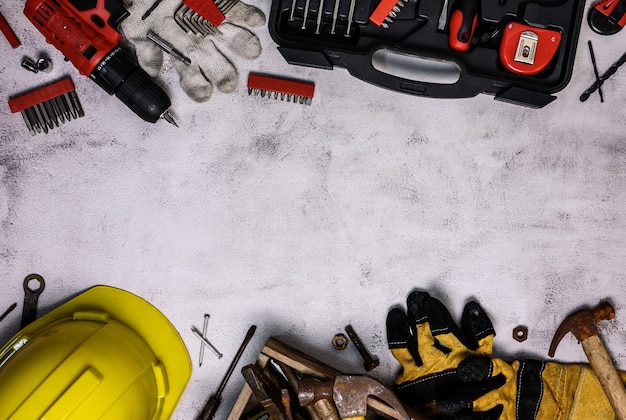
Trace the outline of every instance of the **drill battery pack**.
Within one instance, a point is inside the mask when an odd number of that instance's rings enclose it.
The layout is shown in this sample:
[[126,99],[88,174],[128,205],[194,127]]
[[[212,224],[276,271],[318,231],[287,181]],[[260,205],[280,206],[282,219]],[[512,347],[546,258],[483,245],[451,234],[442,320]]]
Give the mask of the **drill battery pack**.
[[563,89],[570,81],[585,4],[584,0],[273,0],[268,23],[270,34],[287,63],[327,69],[337,66],[345,68],[355,77],[378,86],[409,94],[435,98],[467,98],[482,94],[493,95],[495,99],[540,109],[556,99],[555,93]]

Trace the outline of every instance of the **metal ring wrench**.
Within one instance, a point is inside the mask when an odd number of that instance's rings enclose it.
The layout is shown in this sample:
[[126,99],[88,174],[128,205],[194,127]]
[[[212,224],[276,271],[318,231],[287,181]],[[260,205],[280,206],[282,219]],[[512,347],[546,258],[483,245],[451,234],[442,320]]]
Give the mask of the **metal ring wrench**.
[[[37,317],[37,304],[39,296],[43,291],[45,287],[45,282],[42,276],[37,274],[30,274],[24,279],[23,286],[25,292],[21,324],[22,329],[34,321]],[[36,281],[39,283],[39,287],[33,289],[29,286],[31,281]]]

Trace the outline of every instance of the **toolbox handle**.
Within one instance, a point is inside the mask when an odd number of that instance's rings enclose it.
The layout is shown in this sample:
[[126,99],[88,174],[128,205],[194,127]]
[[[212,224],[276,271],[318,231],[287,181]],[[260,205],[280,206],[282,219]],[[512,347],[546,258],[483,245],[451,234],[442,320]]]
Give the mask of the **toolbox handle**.
[[[463,98],[474,97],[480,93],[488,91],[491,84],[490,80],[470,74],[460,62],[438,59],[405,51],[384,47],[363,55],[339,53],[341,60],[350,74],[357,78],[375,85],[410,94],[427,97],[438,98]],[[420,62],[431,68],[420,67],[416,65],[412,68],[403,64],[410,63],[418,64]],[[383,59],[382,66],[380,56],[385,54],[395,58],[391,60]],[[391,64],[389,72],[383,71],[385,64]],[[436,74],[438,68],[444,74]],[[425,76],[428,80],[418,79]],[[394,66],[400,63],[400,68]],[[457,69],[456,73],[453,69]]]
[[[281,46],[279,50],[288,63],[295,65],[301,65],[331,70],[334,66],[344,67],[355,77],[377,86],[418,96],[434,98],[467,98],[476,96],[481,93],[492,94],[496,100],[534,108],[542,108],[555,100],[556,96],[534,89],[493,80],[468,72],[462,62],[425,55],[416,54],[412,51],[383,47],[364,55],[343,51],[326,52],[285,47]],[[385,53],[381,50],[387,50],[395,58],[404,56],[405,61],[414,65],[402,65],[401,71],[394,71],[395,62],[391,64],[391,70],[383,71],[384,65],[380,65],[381,58],[376,55]],[[417,62],[429,63],[429,69],[415,67]],[[378,68],[373,64],[378,61]],[[388,60],[385,56],[382,61]],[[419,78],[426,75],[424,79]]]

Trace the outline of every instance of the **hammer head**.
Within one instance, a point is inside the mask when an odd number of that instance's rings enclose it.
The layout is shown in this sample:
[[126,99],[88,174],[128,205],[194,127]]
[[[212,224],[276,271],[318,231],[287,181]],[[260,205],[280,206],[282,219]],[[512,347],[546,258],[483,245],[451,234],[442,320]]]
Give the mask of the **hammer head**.
[[555,333],[548,353],[550,357],[554,357],[556,349],[561,340],[567,333],[571,332],[577,339],[580,342],[598,333],[597,323],[604,320],[609,320],[615,318],[615,312],[612,306],[607,302],[603,302],[592,309],[585,309],[568,316],[561,324]]
[[401,404],[395,395],[385,387],[377,381],[367,376],[346,375],[342,375],[335,378],[333,390],[333,399],[341,418],[365,417],[367,410],[367,397],[373,396],[386,403],[407,418],[409,418]]
[[367,400],[369,396],[375,397],[388,405],[397,411],[404,420],[410,420],[409,416],[397,397],[392,392],[379,382],[367,376],[353,375],[337,375],[333,381],[323,382],[309,382],[301,381],[299,388],[299,394],[300,402],[304,405],[320,398],[327,398],[331,395],[341,419],[342,418],[365,417],[367,410]]

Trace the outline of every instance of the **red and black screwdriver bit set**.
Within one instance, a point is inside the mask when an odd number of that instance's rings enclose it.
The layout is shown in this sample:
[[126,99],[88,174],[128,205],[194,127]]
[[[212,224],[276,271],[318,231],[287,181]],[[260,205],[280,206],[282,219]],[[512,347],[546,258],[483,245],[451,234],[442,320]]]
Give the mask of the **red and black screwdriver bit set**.
[[70,77],[66,77],[60,80],[31,90],[27,92],[11,98],[8,102],[9,107],[12,113],[16,113],[20,112],[28,129],[32,135],[43,132],[48,134],[48,131],[70,120],[79,118],[84,116],[83,109],[76,94],[74,85]]
[[472,97],[482,93],[493,95],[496,99],[540,109],[555,99],[554,93],[563,89],[570,81],[585,4],[584,0],[283,0],[273,0],[269,20],[269,31],[286,61],[292,64],[331,69],[335,66],[345,67],[353,76],[379,86],[414,95],[437,98],[457,98]]
[[298,104],[311,105],[315,89],[315,84],[311,82],[286,78],[282,77],[257,73],[250,73],[247,82],[248,94],[264,98],[277,99]]

